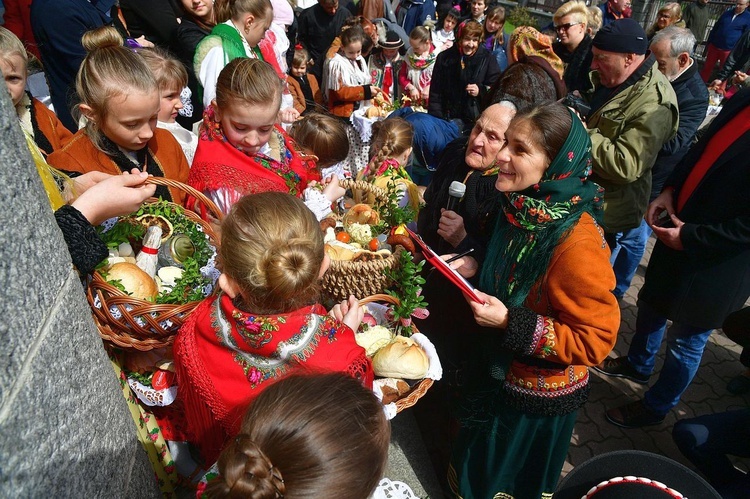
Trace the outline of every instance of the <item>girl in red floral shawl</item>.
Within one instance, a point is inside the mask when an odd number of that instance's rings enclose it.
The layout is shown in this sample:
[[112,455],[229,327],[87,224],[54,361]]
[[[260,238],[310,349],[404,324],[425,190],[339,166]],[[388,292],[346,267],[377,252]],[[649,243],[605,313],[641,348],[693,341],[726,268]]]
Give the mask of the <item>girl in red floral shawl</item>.
[[[225,214],[242,195],[271,191],[285,192],[304,199],[305,203],[320,219],[330,212],[331,202],[344,195],[344,190],[338,186],[338,180],[335,175],[323,185],[318,183],[321,179],[314,161],[301,155],[293,141],[276,122],[281,103],[282,83],[270,65],[258,59],[238,58],[231,61],[221,72],[217,81],[216,98],[205,111],[200,131],[199,141],[188,180],[189,185],[206,194]],[[187,206],[207,217],[205,212],[195,199],[189,199]]]
[[209,297],[199,306],[180,330],[174,344],[174,357],[179,387],[178,397],[183,405],[189,441],[198,448],[204,464],[213,463],[228,440],[239,432],[241,420],[251,401],[273,381],[291,373],[308,372],[344,372],[358,379],[369,389],[374,377],[370,361],[355,341],[354,331],[359,327],[363,314],[354,297],[333,308],[330,316],[318,302],[320,279],[330,263],[324,252],[323,235],[315,218],[300,200],[283,193],[269,192],[242,197],[221,224],[222,239],[219,254],[223,272],[219,280],[222,293],[217,297]]

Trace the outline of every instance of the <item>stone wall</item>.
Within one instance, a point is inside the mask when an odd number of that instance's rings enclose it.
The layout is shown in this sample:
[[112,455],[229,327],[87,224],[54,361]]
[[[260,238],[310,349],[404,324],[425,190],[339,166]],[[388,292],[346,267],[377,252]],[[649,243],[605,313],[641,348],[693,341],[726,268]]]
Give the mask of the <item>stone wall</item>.
[[7,93],[2,91],[0,97],[0,198],[3,202],[0,218],[0,365],[0,497],[78,497],[137,498],[158,497],[159,493],[146,454],[136,439],[134,426],[113,371],[92,322],[77,273],[73,269],[65,244],[28,151]]

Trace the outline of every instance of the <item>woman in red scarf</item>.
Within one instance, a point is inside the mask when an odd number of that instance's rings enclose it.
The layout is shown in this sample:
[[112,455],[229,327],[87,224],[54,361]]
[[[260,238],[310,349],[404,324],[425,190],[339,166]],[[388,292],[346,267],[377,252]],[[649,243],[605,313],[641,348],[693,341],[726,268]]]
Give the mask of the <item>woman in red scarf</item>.
[[358,379],[367,387],[372,387],[373,374],[371,364],[363,349],[356,344],[353,331],[357,329],[362,318],[361,309],[353,298],[333,311],[340,320],[333,317],[318,303],[319,281],[330,262],[324,253],[323,235],[314,217],[301,201],[285,194],[269,192],[245,197],[237,202],[222,224],[222,243],[218,253],[224,270],[219,282],[223,294],[205,299],[180,330],[175,342],[174,355],[179,387],[179,397],[184,407],[188,440],[197,447],[205,465],[214,462],[225,443],[239,431],[242,418],[252,400],[273,381],[291,373],[302,372],[344,372]]
[[[202,192],[215,202],[225,214],[242,195],[272,191],[285,192],[304,199],[307,206],[320,218],[330,212],[330,203],[344,194],[335,176],[323,189],[314,187],[320,177],[314,162],[302,157],[292,140],[276,122],[281,100],[282,84],[272,67],[266,63],[256,59],[239,58],[231,61],[222,71],[217,82],[217,97],[205,112],[198,145],[188,181],[191,186]],[[194,199],[189,199],[187,207],[202,210]]]

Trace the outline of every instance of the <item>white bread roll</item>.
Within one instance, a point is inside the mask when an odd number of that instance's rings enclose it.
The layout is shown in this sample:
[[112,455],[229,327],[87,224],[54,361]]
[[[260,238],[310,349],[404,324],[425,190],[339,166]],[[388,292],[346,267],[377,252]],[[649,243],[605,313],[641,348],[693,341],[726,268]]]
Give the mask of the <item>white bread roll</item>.
[[133,263],[121,262],[114,265],[107,270],[107,280],[112,281],[119,280],[126,292],[135,298],[143,300],[148,300],[152,301],[158,293],[158,289],[155,281],[145,272]]
[[363,332],[359,332],[355,334],[355,340],[358,345],[365,349],[366,355],[372,357],[378,350],[391,342],[393,338],[393,333],[384,326],[376,325],[368,328]]
[[429,360],[426,354],[418,344],[412,339],[400,336],[396,336],[392,342],[384,347],[377,351],[372,360],[374,373],[378,376],[386,377],[412,379],[420,379],[424,378],[429,367]]

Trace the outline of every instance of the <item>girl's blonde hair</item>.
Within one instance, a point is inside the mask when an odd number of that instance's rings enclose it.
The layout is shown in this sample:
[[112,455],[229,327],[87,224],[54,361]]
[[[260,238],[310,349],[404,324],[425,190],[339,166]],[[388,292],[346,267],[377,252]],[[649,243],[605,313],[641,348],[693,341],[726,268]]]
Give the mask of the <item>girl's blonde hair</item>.
[[506,17],[506,13],[504,7],[500,6],[501,5],[497,5],[492,7],[487,11],[485,20],[493,20],[501,24],[504,24]]
[[675,2],[669,2],[659,9],[658,14],[667,13],[669,14],[671,19],[675,22],[682,18],[682,12],[680,4]]
[[387,159],[401,155],[412,146],[413,136],[413,128],[411,124],[402,118],[392,118],[375,123],[372,128],[372,141],[370,151],[376,151],[368,166],[368,171],[373,172]]
[[423,26],[417,26],[409,33],[409,38],[417,41],[421,43],[427,42],[431,42],[431,32],[427,27]]
[[82,104],[89,106],[96,119],[86,121],[85,132],[99,150],[103,150],[101,131],[98,124],[108,115],[108,102],[115,97],[130,94],[134,91],[142,93],[158,92],[158,86],[152,72],[143,58],[131,50],[123,46],[123,39],[114,27],[106,26],[83,33],[82,44],[88,53],[82,62],[76,77],[76,89]]
[[160,90],[176,90],[181,91],[183,87],[187,86],[188,76],[187,72],[183,64],[172,56],[165,50],[158,47],[140,49],[138,53],[143,57],[153,74]]
[[259,59],[237,58],[228,63],[222,70],[219,75],[216,86],[216,102],[220,109],[227,109],[234,102],[241,102],[249,105],[264,106],[274,102],[280,109],[282,90],[282,82],[274,69],[267,63]]
[[294,48],[294,53],[292,67],[298,67],[302,65],[307,63],[310,59],[308,51],[304,47]]
[[267,192],[245,196],[235,203],[222,223],[221,230],[222,237],[219,252],[222,271],[238,285],[242,299],[238,306],[248,312],[260,314],[285,313],[315,303],[320,293],[319,274],[324,256],[323,234],[315,217],[302,201],[287,193]]
[[28,54],[23,44],[17,36],[9,30],[3,27],[0,27],[0,60],[11,66],[15,71],[22,68],[15,68],[10,60],[12,56],[19,55],[27,67],[28,65]]
[[243,14],[250,14],[259,19],[266,19],[267,16],[272,15],[273,10],[270,0],[216,0],[214,6],[214,13],[217,25],[231,19],[235,19],[239,17]]
[[336,117],[326,114],[313,112],[304,116],[293,124],[289,131],[289,135],[293,138],[300,148],[318,157],[317,168],[326,168],[342,161],[349,155],[349,142],[344,123]]

